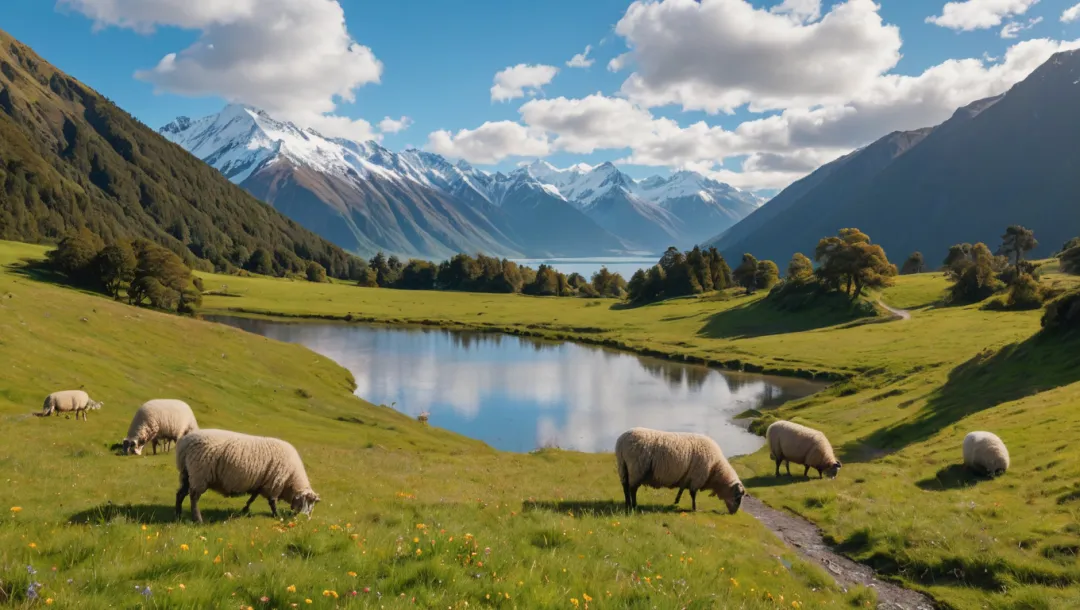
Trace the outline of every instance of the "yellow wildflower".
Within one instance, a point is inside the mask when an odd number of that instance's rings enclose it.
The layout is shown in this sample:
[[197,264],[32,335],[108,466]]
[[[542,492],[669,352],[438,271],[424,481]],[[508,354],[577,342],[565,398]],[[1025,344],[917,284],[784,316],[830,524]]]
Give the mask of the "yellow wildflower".
[[145,524],[141,525],[141,531],[145,531],[147,530],[147,526]]
[[217,556],[216,555],[213,561],[214,564],[219,564],[223,561],[222,560],[220,555]]
[[415,543],[419,543],[419,539],[418,537],[414,537],[413,542]]
[[189,545],[185,544],[181,544],[179,548],[180,548],[181,551],[188,551],[189,549]]
[[422,530],[426,528],[426,525],[422,523],[415,524],[417,529]]
[[356,577],[357,575],[357,573],[353,571],[349,571],[348,573],[347,571],[347,575],[351,577]]
[[792,607],[795,608],[799,608],[800,606],[799,602],[797,601],[792,601]]
[[55,602],[54,601],[52,598],[48,598],[45,600],[45,604],[47,605],[51,605]]
[[311,604],[313,603],[311,599],[307,598],[304,600],[306,604]]
[[22,511],[22,507],[18,506],[14,506],[9,509],[13,513],[18,513]]
[[422,554],[423,551],[421,549],[417,548],[415,552],[417,556],[423,555]]
[[295,593],[296,589],[295,585],[289,585],[285,590],[289,593]]
[[575,598],[571,598],[570,601],[572,605],[576,608],[579,606],[579,600]]
[[186,590],[186,586],[182,583],[181,582],[178,586],[179,589],[183,591],[184,590]]
[[584,593],[583,592],[582,597],[586,603],[592,601],[593,598],[588,595],[589,594]]
[[733,586],[737,587],[739,586],[738,583],[736,579],[732,577],[731,579],[730,577],[730,581]]

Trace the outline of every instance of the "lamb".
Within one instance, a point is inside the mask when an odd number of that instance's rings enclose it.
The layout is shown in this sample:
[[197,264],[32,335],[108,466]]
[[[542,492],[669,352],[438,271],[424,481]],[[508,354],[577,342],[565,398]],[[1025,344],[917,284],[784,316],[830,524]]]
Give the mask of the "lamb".
[[123,441],[123,450],[125,454],[140,455],[147,441],[152,444],[153,452],[156,456],[159,441],[164,443],[166,452],[168,451],[170,442],[177,441],[185,435],[198,429],[197,421],[189,405],[182,401],[170,399],[155,399],[144,403],[136,412],[131,423],[126,437]]
[[254,500],[260,495],[266,497],[273,516],[277,517],[277,499],[289,501],[293,511],[305,514],[310,518],[315,504],[321,498],[312,489],[300,456],[292,445],[280,439],[254,436],[223,430],[203,429],[189,433],[177,442],[176,461],[180,477],[180,487],[176,495],[176,517],[181,518],[184,496],[190,495],[192,517],[197,522],[203,522],[198,506],[198,498],[210,488],[228,497],[251,494],[242,512],[247,514]]
[[966,467],[978,473],[994,477],[1004,474],[1009,467],[1010,461],[1008,450],[1002,440],[995,434],[985,431],[976,431],[966,434],[962,446],[964,463]]
[[780,476],[780,463],[786,462],[787,475],[791,476],[790,463],[805,465],[804,476],[808,477],[809,469],[813,466],[818,472],[821,479],[825,473],[831,478],[836,478],[842,465],[836,458],[830,443],[823,433],[808,427],[788,421],[776,421],[766,429],[766,437],[770,450],[770,457],[776,462],[776,476]]
[[705,435],[690,433],[675,433],[642,428],[632,428],[617,439],[615,450],[619,475],[623,487],[626,507],[632,509],[637,507],[637,491],[642,484],[657,488],[678,488],[677,503],[684,489],[689,489],[692,502],[692,510],[696,511],[696,497],[698,490],[704,489],[723,499],[729,512],[733,514],[739,510],[745,490],[737,474],[726,459],[717,443]]
[[81,390],[69,390],[55,392],[46,397],[40,417],[47,417],[53,413],[74,412],[77,421],[81,413],[84,422],[87,418],[87,411],[100,409],[104,403],[91,400],[88,394]]

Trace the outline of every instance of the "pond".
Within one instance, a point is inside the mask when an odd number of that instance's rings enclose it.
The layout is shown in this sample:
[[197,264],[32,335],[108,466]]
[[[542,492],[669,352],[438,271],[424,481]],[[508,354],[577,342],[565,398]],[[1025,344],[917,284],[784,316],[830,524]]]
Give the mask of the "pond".
[[429,423],[485,442],[498,449],[523,453],[547,445],[587,452],[612,452],[618,435],[633,426],[704,433],[715,439],[729,456],[751,453],[762,446],[763,439],[746,431],[733,417],[750,408],[769,408],[819,391],[824,384],[799,379],[716,371],[702,366],[685,365],[580,344],[552,342],[501,334],[453,331],[434,328],[328,323],[295,323],[210,315],[207,319],[277,340],[300,344],[339,363],[356,377],[356,395],[372,403],[389,405],[410,416],[429,413]]

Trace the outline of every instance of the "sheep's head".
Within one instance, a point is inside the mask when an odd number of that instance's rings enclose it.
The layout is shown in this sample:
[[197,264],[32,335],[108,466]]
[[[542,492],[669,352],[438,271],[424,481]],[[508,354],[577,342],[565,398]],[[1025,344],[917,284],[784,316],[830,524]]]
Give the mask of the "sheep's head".
[[123,441],[123,453],[126,455],[141,455],[141,453],[144,443],[136,439],[125,438]]
[[715,471],[710,479],[712,495],[724,500],[726,506],[730,514],[734,514],[739,510],[743,498],[745,494],[745,490],[741,482],[737,480],[733,483],[728,483],[724,481],[721,473]]
[[841,461],[837,460],[823,471],[825,475],[832,479],[836,478],[838,474],[839,470],[842,466]]
[[95,410],[101,409],[104,405],[104,403],[91,400],[88,405],[88,409]]
[[311,519],[315,504],[321,499],[317,493],[310,489],[308,489],[294,496],[291,501],[291,509],[295,512],[305,514]]

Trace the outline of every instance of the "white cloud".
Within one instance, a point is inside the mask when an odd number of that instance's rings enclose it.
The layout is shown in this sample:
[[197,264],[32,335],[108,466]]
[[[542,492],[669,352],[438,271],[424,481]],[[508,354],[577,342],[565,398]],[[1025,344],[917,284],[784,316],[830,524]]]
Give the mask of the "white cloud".
[[383,65],[369,48],[353,41],[346,29],[343,10],[337,0],[157,0],[60,0],[60,4],[92,17],[97,28],[115,26],[148,32],[160,26],[199,30],[199,38],[188,48],[165,55],[154,68],[138,71],[135,76],[153,84],[157,90],[193,96],[220,96],[232,102],[247,103],[329,135],[355,138],[372,135],[370,123],[331,115],[339,101],[352,102],[356,88],[380,81]]
[[1005,24],[1000,32],[1000,36],[1005,39],[1014,39],[1018,37],[1020,33],[1033,27],[1043,21],[1043,17],[1036,17],[1024,22],[1019,22],[1013,21]]
[[550,152],[550,145],[545,137],[516,122],[511,121],[485,122],[475,130],[462,129],[455,134],[445,130],[436,131],[430,134],[425,149],[452,158],[465,160],[472,163],[491,164],[511,156],[532,157],[547,156]]
[[397,133],[408,129],[413,123],[412,119],[406,116],[403,116],[398,119],[394,119],[388,116],[379,122],[379,128],[382,133]]
[[623,70],[630,62],[632,58],[632,54],[628,52],[618,55],[610,60],[607,65],[608,70],[612,72],[617,72]]
[[543,86],[551,82],[559,70],[553,66],[539,64],[535,65],[519,64],[508,68],[497,73],[494,78],[494,84],[490,91],[492,101],[506,101],[523,97],[528,93],[534,94]]
[[820,16],[821,12],[821,0],[784,0],[781,4],[774,7],[769,11],[776,14],[784,14],[788,15],[799,23],[804,23],[817,20]]
[[1080,20],[1080,2],[1078,4],[1067,9],[1063,12],[1059,20],[1064,23],[1071,23]]
[[587,45],[582,53],[576,54],[570,60],[566,62],[566,66],[573,68],[588,68],[592,66],[595,60],[588,57],[591,50],[591,45]]
[[950,29],[961,31],[970,31],[980,29],[987,29],[1001,25],[1006,17],[1023,14],[1040,0],[966,0],[950,2],[944,5],[941,15],[927,17],[926,22]]
[[[782,13],[759,9],[744,0],[639,0],[631,5],[614,30],[625,38],[635,70],[622,87],[622,92],[635,102],[648,107],[677,104],[685,110],[730,111],[747,104],[755,111],[843,102],[898,64],[901,44],[899,28],[884,23],[873,0],[847,0],[834,5],[820,20],[805,22],[820,10],[820,2],[789,1],[777,7]],[[622,58],[613,68],[625,67],[627,60]]]

